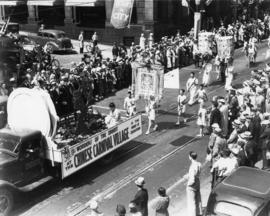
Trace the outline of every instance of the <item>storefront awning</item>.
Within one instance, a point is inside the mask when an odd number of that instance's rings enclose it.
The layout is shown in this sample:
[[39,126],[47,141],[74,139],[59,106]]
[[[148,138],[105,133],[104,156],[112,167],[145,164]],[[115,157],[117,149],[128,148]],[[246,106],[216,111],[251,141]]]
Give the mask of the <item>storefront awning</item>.
[[22,5],[26,4],[26,1],[24,0],[0,0],[0,5],[11,6],[15,6]]
[[100,0],[65,0],[65,5],[68,6],[84,7],[91,7],[104,5],[104,1]]
[[64,0],[28,0],[27,3],[27,5],[31,5],[44,6],[49,6],[62,5],[64,4]]

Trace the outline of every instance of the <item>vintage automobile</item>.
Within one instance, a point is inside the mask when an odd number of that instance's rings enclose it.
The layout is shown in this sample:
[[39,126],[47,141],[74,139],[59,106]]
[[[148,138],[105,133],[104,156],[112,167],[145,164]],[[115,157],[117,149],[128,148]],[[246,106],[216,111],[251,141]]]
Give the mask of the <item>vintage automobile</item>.
[[20,31],[20,35],[23,36],[28,36],[28,38],[34,41],[38,44],[45,47],[45,50],[53,52],[62,51],[71,51],[73,48],[73,46],[70,39],[66,36],[65,32],[59,30],[51,29],[43,29],[45,30],[40,30],[37,34],[33,33],[26,32]]
[[204,216],[270,216],[270,172],[254,168],[246,167],[240,167],[233,173],[222,182],[215,187],[212,191],[209,197],[205,213]]
[[4,127],[5,127],[5,126],[7,122],[7,103],[8,97],[6,96],[0,96],[0,129]]

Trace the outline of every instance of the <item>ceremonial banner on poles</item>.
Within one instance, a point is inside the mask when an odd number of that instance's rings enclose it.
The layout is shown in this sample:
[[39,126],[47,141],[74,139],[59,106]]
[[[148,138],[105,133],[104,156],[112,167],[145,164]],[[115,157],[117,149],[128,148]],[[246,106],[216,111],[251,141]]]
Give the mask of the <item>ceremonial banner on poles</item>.
[[133,7],[134,1],[135,0],[114,0],[114,5],[112,11],[111,20],[111,24],[117,29],[121,29],[126,28],[129,24]]
[[164,86],[164,67],[160,65],[142,65],[138,63],[134,62],[133,64],[132,62],[132,87],[134,95],[136,99],[143,97],[147,99],[151,96],[155,96],[156,99],[161,99],[162,97]]
[[232,36],[224,36],[222,37],[217,37],[216,39],[217,43],[218,55],[220,58],[228,58],[233,57],[234,51],[234,40]]
[[215,37],[214,33],[210,32],[201,32],[203,33],[199,33],[198,40],[198,48],[200,52],[200,53],[204,54],[208,53],[208,54],[212,55],[212,51],[214,39]]

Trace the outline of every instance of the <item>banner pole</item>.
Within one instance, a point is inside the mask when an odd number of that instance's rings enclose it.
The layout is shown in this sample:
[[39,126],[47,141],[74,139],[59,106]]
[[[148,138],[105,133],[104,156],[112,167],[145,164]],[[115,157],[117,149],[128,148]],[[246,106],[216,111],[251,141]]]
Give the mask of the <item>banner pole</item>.
[[132,0],[131,4],[131,8],[129,17],[129,21],[128,28],[130,28],[130,25],[133,11],[134,4],[134,0]]

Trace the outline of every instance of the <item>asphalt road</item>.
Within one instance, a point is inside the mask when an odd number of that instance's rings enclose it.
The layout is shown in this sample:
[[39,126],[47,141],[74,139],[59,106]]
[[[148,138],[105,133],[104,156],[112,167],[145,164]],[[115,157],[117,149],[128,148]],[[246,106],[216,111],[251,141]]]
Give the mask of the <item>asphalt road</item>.
[[[191,149],[199,153],[199,161],[203,162],[202,179],[202,183],[205,187],[209,187],[209,169],[208,164],[204,163],[206,146],[208,141],[208,136],[201,139],[196,138],[198,131],[196,124],[196,114],[198,110],[197,104],[187,109],[189,121],[180,127],[175,126],[177,116],[176,109],[177,111],[176,99],[178,90],[165,89],[163,99],[160,104],[160,107],[157,119],[159,126],[159,130],[149,135],[143,135],[126,145],[118,151],[112,163],[105,165],[98,162],[93,164],[61,182],[52,182],[30,193],[21,194],[17,206],[12,215],[23,215],[28,216],[37,215],[41,216],[54,215],[87,215],[88,209],[84,209],[84,205],[90,198],[96,198],[100,203],[100,209],[107,215],[111,215],[115,213],[116,204],[120,203],[126,206],[136,193],[136,187],[133,181],[139,176],[144,176],[146,180],[146,188],[148,189],[150,197],[150,213],[152,212],[151,205],[157,195],[156,191],[158,187],[162,186],[167,188],[172,201],[169,210],[172,216],[177,214],[185,204],[184,198],[185,176],[189,168],[188,153]],[[250,69],[246,66],[247,60],[239,50],[235,54],[235,69],[238,73],[234,83],[238,87],[250,74]],[[123,99],[127,93],[127,89],[125,89],[108,98],[107,98],[97,104],[98,108],[105,109],[112,100],[120,109],[123,105]],[[193,66],[181,69],[181,84],[184,88],[187,79],[191,71],[195,71],[200,81],[202,76]],[[217,83],[207,88],[208,97],[210,98],[215,95],[224,95],[225,92],[224,87]],[[266,44],[261,44],[259,49],[256,67],[251,69],[264,67],[265,60]],[[143,110],[144,105],[143,101],[138,101],[138,110]],[[146,131],[145,117],[143,117],[143,131]],[[62,57],[67,61],[68,56]],[[203,204],[207,201],[203,199]],[[182,206],[178,206],[180,202]]]

